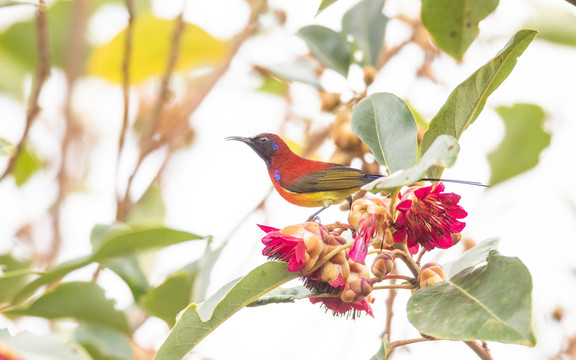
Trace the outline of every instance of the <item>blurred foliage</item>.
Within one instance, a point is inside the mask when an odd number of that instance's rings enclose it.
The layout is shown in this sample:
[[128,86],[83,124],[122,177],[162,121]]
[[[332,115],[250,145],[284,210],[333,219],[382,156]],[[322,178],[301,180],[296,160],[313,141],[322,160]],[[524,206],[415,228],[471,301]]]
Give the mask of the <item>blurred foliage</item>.
[[551,136],[543,127],[546,119],[546,114],[542,108],[533,104],[516,104],[510,107],[502,106],[495,109],[503,120],[505,128],[505,132],[504,137],[496,149],[488,155],[491,172],[490,184],[495,185],[513,177],[521,174],[533,168],[538,164],[540,153],[550,144]]
[[[210,239],[164,226],[167,210],[159,171],[141,196],[132,196],[131,181],[139,172],[139,164],[131,175],[117,183],[128,183],[125,189],[115,189],[118,207],[125,206],[108,225],[95,225],[90,239],[73,239],[93,245],[88,254],[63,261],[57,253],[47,260],[38,253],[33,241],[20,240],[35,237],[22,229],[10,239],[25,248],[25,256],[17,252],[0,255],[0,308],[3,315],[16,321],[25,315],[46,319],[53,327],[62,320],[75,322],[74,339],[69,341],[59,334],[37,335],[25,332],[14,335],[0,328],[0,341],[10,346],[17,355],[28,360],[51,359],[131,359],[137,357],[134,333],[151,316],[163,320],[172,330],[158,352],[157,359],[181,358],[208,334],[244,306],[293,301],[311,295],[300,289],[282,289],[263,296],[297,275],[287,272],[284,263],[269,262],[207,296],[211,273],[226,243],[215,248]],[[345,11],[339,27],[331,28],[311,23],[296,32],[311,53],[279,64],[249,64],[264,79],[258,90],[283,98],[292,106],[292,83],[299,82],[324,95],[321,110],[335,120],[319,134],[312,132],[311,120],[299,121],[306,124],[310,146],[303,150],[315,150],[329,136],[337,147],[333,157],[343,164],[359,159],[364,170],[380,171],[380,164],[395,176],[367,185],[365,190],[392,192],[425,176],[438,176],[455,161],[460,145],[457,140],[479,117],[491,93],[501,86],[537,33],[531,30],[520,30],[500,52],[456,87],[433,119],[428,119],[394,94],[374,92],[371,86],[391,59],[410,43],[422,49],[424,61],[418,76],[436,82],[431,65],[441,52],[461,62],[480,32],[479,23],[497,9],[499,1],[443,0],[422,0],[420,19],[410,19],[400,13],[388,18],[384,0],[361,0]],[[216,38],[197,25],[184,23],[179,41],[174,40],[179,20],[161,19],[154,14],[149,0],[136,0],[130,68],[131,85],[122,90],[136,99],[126,117],[126,137],[141,155],[140,164],[152,150],[167,149],[166,163],[177,147],[174,134],[194,135],[189,119],[226,69],[211,73],[219,65],[230,63],[241,43]],[[415,292],[408,306],[412,323],[424,333],[449,339],[478,338],[532,345],[534,341],[530,326],[530,275],[520,260],[495,254],[496,240],[482,244],[450,265],[457,270],[450,282]],[[71,103],[76,83],[95,75],[115,84],[122,83],[127,27],[106,44],[93,48],[87,38],[87,25],[105,5],[126,6],[123,0],[94,1],[83,23],[74,25],[81,17],[77,1],[49,1],[47,28],[52,69],[69,70],[66,63],[72,59],[80,63],[81,74],[65,91],[66,101]],[[19,191],[26,191],[28,181],[38,173],[51,178],[62,199],[46,208],[46,221],[55,224],[49,237],[56,239],[67,224],[59,223],[57,211],[67,193],[66,165],[81,156],[65,141],[84,141],[78,134],[88,131],[81,109],[63,104],[62,113],[44,121],[56,129],[62,116],[64,132],[53,136],[64,144],[60,153],[48,159],[36,143],[27,137],[19,143],[0,132],[0,160],[18,156],[11,174]],[[536,104],[516,104],[495,109],[505,123],[505,135],[499,146],[488,157],[492,172],[491,185],[498,184],[535,167],[552,137],[545,129],[546,111]],[[36,17],[14,20],[0,31],[0,93],[18,100],[24,109],[39,59]],[[501,315],[505,305],[476,297],[472,308],[480,315],[454,328],[451,318],[455,304],[465,300],[458,291],[465,281],[481,281],[488,276],[486,293],[496,298],[504,288],[520,306],[521,315],[503,324],[518,331],[513,335],[499,323],[498,330],[486,335],[482,321],[494,322],[482,309]],[[573,14],[544,7],[524,25],[540,31],[539,40],[566,46],[576,46],[576,22]],[[205,241],[205,250],[192,255],[189,264],[177,266],[156,283],[149,274],[156,262],[143,256],[194,240]],[[131,305],[121,309],[99,277],[100,272],[111,272],[132,293]],[[169,84],[172,77],[179,77],[185,89],[181,93],[170,87],[153,98],[135,85],[147,81]],[[405,45],[387,45],[390,20],[399,21],[414,33]],[[345,94],[329,93],[324,89],[327,71],[356,85]],[[247,1],[253,13],[242,42],[261,30],[258,16],[272,10]],[[0,1],[0,11],[13,6],[36,8],[37,2]],[[315,16],[325,16],[336,0],[321,0]],[[427,317],[441,294],[446,311]],[[166,74],[170,55],[175,49],[177,74]],[[385,359],[390,343],[386,337],[375,359]],[[82,47],[72,50],[71,37],[82,33]],[[188,73],[207,69],[205,84]],[[63,164],[58,173],[40,170],[58,162]],[[371,150],[377,162],[366,160]],[[73,209],[80,217],[86,209]],[[145,122],[145,130],[134,127]],[[503,34],[495,42],[511,36]],[[22,144],[20,154],[13,150]]]
[[[159,18],[150,13],[141,14],[135,19],[133,27],[132,48],[129,70],[131,82],[137,83],[154,76],[161,76],[166,72],[171,45],[171,41],[176,27],[174,21]],[[227,51],[228,43],[215,38],[196,25],[184,23],[178,49],[178,56],[175,66],[175,70],[190,70],[204,66],[214,65],[220,62]],[[124,58],[126,30],[123,30],[107,44],[98,47],[93,50],[88,61],[88,74],[98,76],[117,83],[121,83],[123,78],[122,63]]]

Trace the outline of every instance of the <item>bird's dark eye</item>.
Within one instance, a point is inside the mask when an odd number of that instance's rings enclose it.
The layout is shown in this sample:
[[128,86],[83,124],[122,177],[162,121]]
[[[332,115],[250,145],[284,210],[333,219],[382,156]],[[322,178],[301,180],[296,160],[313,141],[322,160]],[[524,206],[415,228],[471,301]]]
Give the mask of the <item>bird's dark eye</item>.
[[259,139],[260,143],[265,143],[269,140],[268,139],[263,137]]

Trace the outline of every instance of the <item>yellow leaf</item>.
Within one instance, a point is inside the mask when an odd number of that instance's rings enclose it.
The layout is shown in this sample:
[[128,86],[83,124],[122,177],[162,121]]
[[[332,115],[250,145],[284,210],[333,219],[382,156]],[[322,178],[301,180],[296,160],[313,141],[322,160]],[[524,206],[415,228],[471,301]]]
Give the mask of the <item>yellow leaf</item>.
[[[154,76],[160,76],[165,72],[172,45],[172,39],[177,20],[169,20],[157,18],[152,13],[146,13],[136,17],[133,27],[132,49],[130,67],[130,79],[132,83],[140,82]],[[193,24],[185,23],[180,40],[178,58],[174,70],[190,70],[195,68],[217,64],[225,55],[228,48],[228,42],[219,40],[213,37],[201,28]],[[88,74],[102,77],[110,81],[118,83],[122,82],[122,63],[124,58],[126,29],[124,29],[108,43],[102,46],[94,48],[88,61]]]

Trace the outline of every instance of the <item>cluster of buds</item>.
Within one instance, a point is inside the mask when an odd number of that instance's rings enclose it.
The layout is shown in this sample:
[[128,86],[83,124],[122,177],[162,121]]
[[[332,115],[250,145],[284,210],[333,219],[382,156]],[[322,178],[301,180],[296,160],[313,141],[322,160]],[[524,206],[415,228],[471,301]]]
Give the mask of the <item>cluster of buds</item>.
[[[341,229],[352,229],[354,241],[351,245],[337,232],[331,232],[325,226],[313,221],[280,229],[264,226],[259,226],[267,233],[262,240],[265,247],[262,254],[274,260],[288,261],[288,270],[301,273],[306,288],[327,296],[310,298],[313,303],[320,303],[336,315],[351,314],[355,316],[363,311],[373,316],[371,307],[374,284],[387,279],[404,279],[410,282],[408,288],[420,288],[444,281],[444,274],[441,266],[435,263],[426,264],[421,268],[413,266],[417,279],[394,274],[390,275],[395,266],[395,258],[399,251],[405,262],[406,256],[411,260],[411,254],[415,254],[421,245],[427,252],[437,247],[448,249],[460,240],[460,232],[466,225],[459,220],[468,215],[458,203],[461,197],[453,193],[444,193],[443,183],[427,187],[413,187],[398,195],[399,201],[395,206],[390,198],[371,196],[358,199],[352,204],[348,218],[349,224]],[[365,263],[370,245],[377,254],[369,271]],[[401,250],[407,247],[410,254]]]
[[333,295],[329,297],[310,298],[313,303],[321,303],[336,314],[348,314],[351,310],[354,316],[357,311],[365,311],[372,316],[372,311],[370,305],[372,301],[370,296],[372,289],[369,271],[363,263],[358,263],[351,260],[347,249],[334,252],[338,247],[346,244],[346,240],[336,233],[332,233],[324,226],[312,220],[302,224],[289,226],[281,230],[272,227],[260,226],[267,233],[262,240],[264,246],[263,255],[276,260],[288,261],[288,270],[302,273],[305,286],[314,291]]

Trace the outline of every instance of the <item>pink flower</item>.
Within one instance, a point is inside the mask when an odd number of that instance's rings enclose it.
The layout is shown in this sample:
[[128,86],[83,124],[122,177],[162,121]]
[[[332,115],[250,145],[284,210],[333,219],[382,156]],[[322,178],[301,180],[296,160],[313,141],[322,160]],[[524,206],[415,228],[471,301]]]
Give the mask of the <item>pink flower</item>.
[[327,309],[332,310],[335,316],[345,315],[348,316],[351,314],[353,318],[360,315],[362,311],[366,312],[370,316],[374,317],[370,304],[374,301],[366,297],[361,300],[357,302],[345,302],[338,297],[314,297],[309,299],[313,304],[320,303]]
[[452,193],[443,193],[444,187],[443,183],[438,183],[436,187],[432,186],[409,190],[405,192],[396,208],[398,214],[394,226],[396,230],[393,236],[395,242],[402,242],[406,241],[411,253],[417,253],[420,244],[428,251],[436,248],[450,248],[453,244],[452,234],[460,233],[464,228],[466,224],[458,220],[466,217],[467,213],[458,203],[460,199],[459,195]]
[[275,260],[286,261],[288,262],[287,267],[289,271],[294,272],[302,271],[305,267],[306,263],[306,247],[303,239],[282,233],[279,229],[262,225],[257,225],[268,234],[263,237],[262,242],[265,246],[262,253],[264,255]]
[[385,247],[392,246],[393,242],[389,227],[389,223],[391,216],[389,211],[390,201],[388,198],[378,197],[365,197],[354,201],[351,207],[348,218],[349,223],[356,228],[354,239],[354,243],[350,251],[350,258],[354,261],[360,263],[365,260],[368,248],[371,242],[379,242],[381,246],[385,243]]

